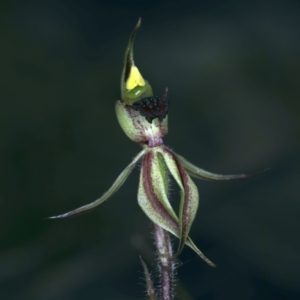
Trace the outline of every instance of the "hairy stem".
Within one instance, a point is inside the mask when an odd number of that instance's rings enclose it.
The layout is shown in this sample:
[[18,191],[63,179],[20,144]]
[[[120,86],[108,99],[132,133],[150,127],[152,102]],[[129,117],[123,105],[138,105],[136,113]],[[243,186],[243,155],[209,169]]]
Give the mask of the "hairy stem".
[[174,297],[173,285],[174,277],[174,260],[171,259],[173,255],[172,246],[169,233],[159,226],[153,223],[154,237],[158,255],[158,267],[160,275],[161,285],[161,300],[172,300]]

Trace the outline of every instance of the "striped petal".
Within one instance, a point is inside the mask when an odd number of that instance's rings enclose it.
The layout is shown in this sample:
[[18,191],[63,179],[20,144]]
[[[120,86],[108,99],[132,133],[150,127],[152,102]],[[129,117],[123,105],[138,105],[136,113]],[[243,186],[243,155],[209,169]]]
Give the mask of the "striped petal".
[[[182,237],[181,236],[179,221],[177,216],[169,202],[167,192],[168,194],[167,172],[165,159],[159,146],[146,153],[143,158],[138,191],[138,204],[151,221],[161,227],[168,231],[178,238]],[[202,258],[206,262],[211,266],[215,268],[215,264],[208,259],[194,244],[190,237],[187,237],[182,240]]]
[[51,219],[64,218],[74,216],[88,212],[92,210],[101,204],[115,193],[121,187],[128,177],[130,173],[138,161],[144,154],[146,150],[144,148],[133,160],[122,172],[118,177],[113,184],[100,198],[89,204],[83,206],[76,209],[60,215],[54,216],[48,218],[46,219]]
[[180,241],[177,252],[175,256],[176,257],[180,254],[188,237],[191,226],[193,222],[198,209],[199,199],[199,195],[198,190],[196,186],[178,160],[172,151],[165,147],[161,148],[161,153],[168,168],[170,172],[179,186],[181,190],[181,196],[179,212],[179,223]]
[[167,195],[167,170],[162,160],[157,155],[157,150],[149,151],[144,155],[141,171],[138,192],[138,203],[149,219],[159,226],[170,232],[176,236],[178,236],[179,231],[178,220],[177,216],[169,202]]

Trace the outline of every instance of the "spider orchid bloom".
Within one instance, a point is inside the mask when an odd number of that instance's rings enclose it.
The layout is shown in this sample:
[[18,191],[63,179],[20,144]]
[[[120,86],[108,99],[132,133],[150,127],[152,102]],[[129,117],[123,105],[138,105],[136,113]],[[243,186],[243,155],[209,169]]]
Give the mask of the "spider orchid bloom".
[[[179,155],[175,153],[163,144],[162,138],[168,133],[168,115],[169,97],[167,87],[162,97],[154,96],[150,84],[144,79],[135,65],[133,57],[133,45],[135,36],[141,24],[140,19],[131,35],[125,54],[124,66],[121,78],[121,91],[122,101],[116,101],[115,107],[118,120],[122,129],[129,138],[144,148],[121,173],[111,187],[98,199],[91,203],[61,215],[50,217],[52,219],[69,217],[90,211],[98,206],[109,198],[122,186],[137,163],[142,160],[138,191],[138,203],[144,212],[152,222],[171,233],[179,239],[178,250],[174,257],[179,256],[185,244],[193,250],[206,262],[211,266],[215,266],[195,245],[189,235],[190,229],[195,217],[198,208],[199,198],[198,189],[189,176],[209,180],[229,180],[246,178],[252,175],[219,175],[208,172],[195,166]],[[181,193],[179,213],[176,214],[170,203],[168,196],[168,178],[169,172],[179,186]]]

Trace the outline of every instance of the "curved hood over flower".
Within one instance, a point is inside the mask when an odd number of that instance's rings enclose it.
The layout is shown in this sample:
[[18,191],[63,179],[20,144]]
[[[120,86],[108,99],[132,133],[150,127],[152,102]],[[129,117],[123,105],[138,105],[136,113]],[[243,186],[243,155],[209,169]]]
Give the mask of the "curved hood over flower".
[[136,34],[141,25],[141,19],[139,19],[131,35],[125,52],[124,59],[124,65],[121,77],[121,97],[125,104],[130,105],[139,100],[143,98],[153,96],[153,92],[151,87],[147,80],[145,80],[140,73],[139,69],[135,66],[133,54],[133,46]]
[[[49,217],[53,219],[69,217],[90,211],[98,206],[114,194],[123,184],[138,161],[142,159],[142,164],[138,189],[138,204],[152,222],[179,238],[178,250],[174,257],[175,258],[180,254],[185,244],[193,250],[206,262],[211,266],[215,266],[195,245],[189,235],[190,230],[198,209],[199,201],[199,195],[198,190],[190,176],[207,180],[230,180],[246,178],[252,175],[220,175],[214,174],[197,167],[165,146],[162,139],[168,132],[168,115],[169,97],[167,87],[162,97],[154,96],[151,86],[142,76],[134,62],[133,53],[133,45],[135,36],[141,24],[140,19],[131,35],[125,53],[124,66],[121,78],[121,100],[116,101],[115,105],[117,118],[122,129],[129,138],[144,148],[121,173],[111,187],[98,199],[91,203],[61,215]],[[179,187],[181,191],[179,213],[175,212],[169,200],[169,190],[168,179],[169,173]]]
[[129,138],[135,142],[144,144],[150,147],[155,147],[163,144],[162,138],[168,133],[168,115],[169,99],[168,88],[166,88],[162,97],[154,96],[152,88],[147,80],[144,79],[135,64],[133,54],[133,45],[136,33],[142,23],[140,18],[131,35],[125,52],[124,61],[124,65],[121,78],[121,95],[122,101],[118,100],[115,105],[117,118],[122,129]]

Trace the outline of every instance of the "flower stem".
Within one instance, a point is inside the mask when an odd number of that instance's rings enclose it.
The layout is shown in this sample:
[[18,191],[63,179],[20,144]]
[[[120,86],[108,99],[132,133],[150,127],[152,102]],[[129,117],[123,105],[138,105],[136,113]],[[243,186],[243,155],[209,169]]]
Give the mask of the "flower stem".
[[171,241],[169,233],[159,226],[153,223],[154,237],[158,255],[158,267],[160,275],[161,285],[161,300],[170,300],[174,299],[173,283],[174,281],[174,264],[175,264],[174,260],[171,260],[173,254]]

